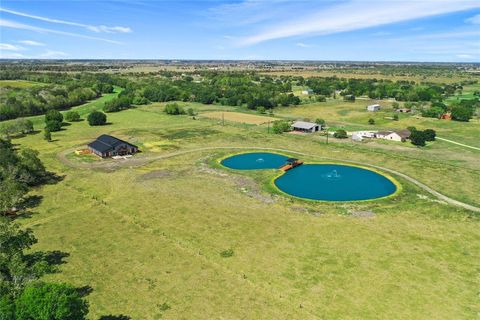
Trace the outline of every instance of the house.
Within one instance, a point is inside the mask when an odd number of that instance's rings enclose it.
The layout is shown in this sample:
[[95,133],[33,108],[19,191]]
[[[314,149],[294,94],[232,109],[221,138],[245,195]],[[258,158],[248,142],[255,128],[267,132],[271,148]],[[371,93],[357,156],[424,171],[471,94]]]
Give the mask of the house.
[[321,125],[315,123],[300,121],[296,121],[291,126],[294,131],[309,132],[313,133],[318,131],[321,130]]
[[364,138],[375,138],[376,131],[357,131],[352,133],[352,137],[354,135]]
[[357,133],[353,133],[352,136],[352,140],[358,142],[359,142],[363,141],[363,137]]
[[410,113],[411,111],[411,109],[407,108],[399,108],[401,109],[396,109],[395,112],[402,113]]
[[381,139],[396,141],[400,142],[404,142],[410,137],[411,133],[409,130],[405,129],[406,130],[392,131],[380,131],[375,134],[375,137]]
[[107,157],[118,156],[133,154],[138,152],[138,147],[132,144],[109,135],[103,134],[95,140],[87,145],[89,150],[93,153],[103,158]]
[[303,90],[302,93],[304,95],[312,95],[314,93],[312,89],[305,89],[307,90]]
[[381,106],[378,104],[374,104],[372,105],[368,105],[367,107],[367,111],[371,112],[375,112],[380,110]]
[[442,119],[446,120],[450,120],[452,119],[451,114],[452,113],[446,113],[442,115],[441,118]]

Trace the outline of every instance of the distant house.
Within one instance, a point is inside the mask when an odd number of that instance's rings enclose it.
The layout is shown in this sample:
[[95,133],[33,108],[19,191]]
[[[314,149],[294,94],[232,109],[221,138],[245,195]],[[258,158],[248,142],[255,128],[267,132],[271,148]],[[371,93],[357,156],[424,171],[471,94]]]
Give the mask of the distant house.
[[302,93],[304,95],[312,95],[314,93],[312,89],[305,89],[307,90],[303,90]]
[[450,120],[452,119],[451,114],[452,113],[446,113],[442,115],[441,118],[442,119],[446,120]]
[[107,157],[118,156],[133,154],[138,152],[138,147],[132,144],[109,135],[104,134],[100,136],[92,142],[88,144],[88,149],[93,153],[103,158]]
[[395,112],[402,113],[410,113],[411,111],[411,109],[407,108],[402,108],[395,110]]
[[353,133],[352,136],[352,140],[355,141],[359,142],[363,141],[364,138],[359,134],[357,133]]
[[296,122],[291,125],[293,126],[291,126],[294,131],[307,132],[312,133],[321,130],[321,125],[315,123],[300,121],[296,121]]
[[381,108],[382,107],[378,104],[374,104],[372,105],[368,105],[367,107],[367,111],[371,112],[375,112],[380,110]]
[[364,138],[375,138],[375,136],[376,132],[374,131],[357,131],[352,133],[352,135],[355,135]]
[[375,134],[375,137],[381,139],[403,142],[410,137],[411,133],[410,131],[405,129],[406,130],[392,131],[380,131]]

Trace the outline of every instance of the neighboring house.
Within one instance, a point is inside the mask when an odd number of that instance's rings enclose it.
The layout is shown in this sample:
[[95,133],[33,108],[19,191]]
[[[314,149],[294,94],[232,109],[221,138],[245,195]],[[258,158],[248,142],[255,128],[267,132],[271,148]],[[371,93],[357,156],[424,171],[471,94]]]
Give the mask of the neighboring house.
[[441,118],[442,119],[446,120],[450,120],[452,119],[451,114],[452,113],[446,113],[442,115]]
[[395,112],[404,113],[410,113],[411,111],[411,109],[407,108],[402,108],[395,110]]
[[410,137],[411,133],[410,131],[405,129],[406,130],[392,131],[380,131],[375,134],[375,137],[381,139],[403,142]]
[[307,90],[303,90],[302,93],[304,95],[312,95],[314,93],[312,89],[305,89]]
[[352,136],[355,135],[359,136],[363,138],[375,138],[376,131],[357,131],[352,133]]
[[375,112],[380,110],[381,108],[382,107],[378,104],[374,104],[372,105],[368,105],[367,107],[367,111],[371,112]]
[[321,130],[321,125],[315,123],[300,121],[296,121],[296,122],[291,125],[293,126],[291,126],[294,131],[309,132],[316,132],[320,130]]
[[124,141],[112,136],[104,134],[100,136],[94,141],[88,144],[88,149],[93,153],[103,158],[107,157],[118,156],[133,154],[138,152],[138,147],[125,141]]
[[352,140],[355,141],[359,142],[363,141],[363,137],[357,133],[353,133],[352,136]]

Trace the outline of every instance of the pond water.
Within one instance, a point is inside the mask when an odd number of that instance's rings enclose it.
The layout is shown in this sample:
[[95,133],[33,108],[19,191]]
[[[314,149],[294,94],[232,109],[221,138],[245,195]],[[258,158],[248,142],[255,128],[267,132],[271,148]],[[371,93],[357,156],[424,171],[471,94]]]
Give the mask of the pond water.
[[269,169],[276,169],[280,167],[285,164],[288,157],[282,155],[271,153],[245,153],[232,156],[223,160],[221,164],[231,169],[246,170]]
[[[390,180],[384,176],[375,172],[365,169],[346,165],[330,164],[304,164],[286,172],[274,181],[275,185],[284,192],[293,196],[314,200],[335,201],[347,201],[364,200],[380,198],[394,193],[397,190],[395,184]],[[289,157],[271,153],[247,153],[233,156],[223,160],[222,165],[234,169],[243,170],[266,169],[273,169],[281,167]]]

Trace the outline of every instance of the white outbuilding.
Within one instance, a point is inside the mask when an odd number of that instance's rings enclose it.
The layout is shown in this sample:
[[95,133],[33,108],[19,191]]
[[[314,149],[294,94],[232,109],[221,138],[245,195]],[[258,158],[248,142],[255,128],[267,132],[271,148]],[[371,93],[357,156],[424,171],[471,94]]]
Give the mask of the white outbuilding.
[[380,110],[381,108],[382,107],[378,104],[374,104],[372,105],[368,105],[367,107],[367,111],[371,112],[375,112]]

